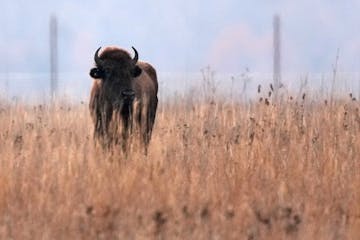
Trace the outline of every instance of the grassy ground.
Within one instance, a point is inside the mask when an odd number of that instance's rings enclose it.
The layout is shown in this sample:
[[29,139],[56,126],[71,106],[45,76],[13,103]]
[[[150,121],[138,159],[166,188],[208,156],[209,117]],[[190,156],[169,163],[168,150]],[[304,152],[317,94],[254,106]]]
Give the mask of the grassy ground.
[[239,103],[226,103],[219,98],[212,101],[199,101],[195,99],[178,97],[160,105],[148,156],[144,156],[135,144],[127,157],[116,149],[106,153],[95,147],[92,138],[92,125],[86,103],[75,105],[58,102],[53,106],[43,105],[36,106],[0,104],[0,239],[360,239],[360,104],[356,101],[337,101],[332,105],[308,99],[286,100],[276,106],[264,101],[243,105]]

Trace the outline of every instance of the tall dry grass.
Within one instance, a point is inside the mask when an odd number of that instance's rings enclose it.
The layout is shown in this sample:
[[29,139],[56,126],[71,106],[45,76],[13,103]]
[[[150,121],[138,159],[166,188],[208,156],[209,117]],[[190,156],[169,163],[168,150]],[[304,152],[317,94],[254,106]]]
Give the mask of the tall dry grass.
[[275,105],[266,100],[244,104],[225,101],[219,98],[208,101],[197,100],[192,94],[192,98],[179,96],[160,104],[149,152],[147,157],[134,145],[127,157],[116,149],[106,152],[94,146],[92,138],[92,125],[86,104],[68,104],[59,102],[52,105],[29,106],[25,104],[0,104],[0,239],[360,239],[360,115],[358,102],[345,100],[335,102],[331,105],[309,99],[287,100]]

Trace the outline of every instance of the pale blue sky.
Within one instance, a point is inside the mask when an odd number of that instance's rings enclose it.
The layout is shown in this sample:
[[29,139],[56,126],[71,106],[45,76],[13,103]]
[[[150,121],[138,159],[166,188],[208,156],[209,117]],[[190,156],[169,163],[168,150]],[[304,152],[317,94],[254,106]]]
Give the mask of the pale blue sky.
[[288,1],[280,0],[274,1],[206,0],[179,0],[167,1],[163,0],[125,1],[114,0],[104,1],[74,1],[66,0],[50,1],[0,0],[2,11],[0,15],[0,53],[2,57],[0,61],[0,72],[47,72],[49,68],[49,45],[48,32],[50,14],[57,14],[59,26],[59,71],[64,72],[87,72],[93,63],[93,54],[98,46],[116,45],[129,49],[134,46],[138,49],[141,59],[151,61],[161,72],[195,72],[207,65],[220,72],[241,72],[246,67],[255,72],[270,72],[272,68],[272,18],[274,13],[280,14],[282,21],[282,33],[283,51],[282,67],[285,72],[329,72],[335,59],[337,49],[340,48],[340,71],[360,71],[360,1],[356,0],[341,1],[319,0]]

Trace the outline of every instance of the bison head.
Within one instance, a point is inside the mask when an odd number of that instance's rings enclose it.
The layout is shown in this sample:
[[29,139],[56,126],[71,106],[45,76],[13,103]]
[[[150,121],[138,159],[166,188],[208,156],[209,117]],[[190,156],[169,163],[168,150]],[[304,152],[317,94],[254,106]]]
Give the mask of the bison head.
[[127,103],[131,103],[134,98],[135,98],[134,83],[133,79],[139,76],[142,72],[141,68],[136,65],[138,58],[138,54],[137,50],[133,46],[132,48],[135,54],[133,58],[131,58],[128,52],[124,50],[117,48],[106,48],[99,56],[100,46],[95,53],[94,58],[97,67],[90,69],[90,76],[93,78],[98,79],[102,81],[102,89],[103,95],[107,100],[111,102],[113,106],[122,106]]

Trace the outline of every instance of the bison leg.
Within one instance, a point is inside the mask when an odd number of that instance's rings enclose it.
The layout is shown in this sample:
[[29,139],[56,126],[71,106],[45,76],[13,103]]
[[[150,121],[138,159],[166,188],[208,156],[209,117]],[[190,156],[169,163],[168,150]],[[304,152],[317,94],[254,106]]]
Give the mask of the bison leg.
[[131,105],[127,105],[123,107],[120,114],[122,123],[122,147],[125,152],[128,146],[128,140],[132,132],[133,123],[132,125],[133,110]]
[[146,109],[145,120],[144,118],[142,129],[142,140],[144,144],[145,149],[145,153],[147,154],[147,150],[149,143],[151,139],[152,131],[155,120],[157,107],[158,101],[157,97],[153,100],[155,101],[150,101],[150,102]]
[[104,147],[105,147],[109,145],[111,141],[110,137],[108,133],[109,125],[111,120],[112,114],[112,109],[107,104],[103,106],[95,105],[93,112],[94,128],[94,132],[93,136],[95,140],[99,140],[103,146]]
[[147,130],[147,133],[149,137],[149,142],[151,137],[151,136],[154,123],[155,123],[156,113],[158,102],[158,98],[156,97],[151,105],[149,109],[149,118]]
[[96,105],[95,106],[92,112],[92,116],[94,124],[94,129],[93,136],[95,140],[100,139],[102,139],[104,135],[104,130],[103,132],[104,126],[103,128],[104,122],[103,117],[104,119],[104,117],[100,108]]

